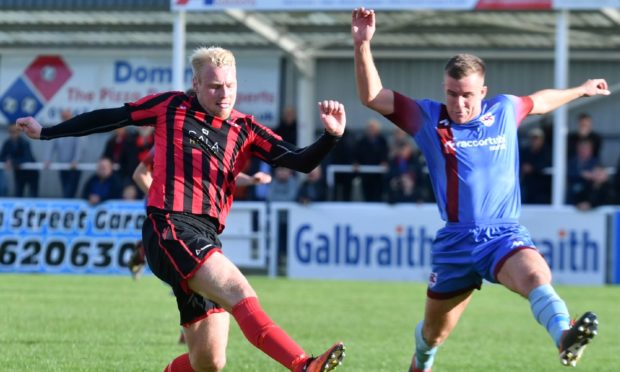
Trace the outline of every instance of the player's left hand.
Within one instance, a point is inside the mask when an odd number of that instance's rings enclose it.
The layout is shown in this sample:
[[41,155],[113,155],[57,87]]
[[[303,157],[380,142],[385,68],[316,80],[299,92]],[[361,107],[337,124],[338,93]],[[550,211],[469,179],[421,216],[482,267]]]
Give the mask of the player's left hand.
[[318,103],[321,120],[327,132],[334,136],[342,136],[344,132],[346,124],[346,117],[344,105],[338,101],[332,100],[325,100]]
[[258,172],[252,175],[252,180],[254,184],[267,184],[271,182],[272,178],[270,174],[263,172]]
[[597,95],[611,95],[610,91],[608,90],[608,86],[607,82],[603,79],[590,79],[582,84],[583,91],[583,95],[589,97]]
[[29,137],[33,139],[39,139],[42,127],[37,121],[37,120],[32,117],[23,117],[17,119],[16,122],[17,127],[22,131]]

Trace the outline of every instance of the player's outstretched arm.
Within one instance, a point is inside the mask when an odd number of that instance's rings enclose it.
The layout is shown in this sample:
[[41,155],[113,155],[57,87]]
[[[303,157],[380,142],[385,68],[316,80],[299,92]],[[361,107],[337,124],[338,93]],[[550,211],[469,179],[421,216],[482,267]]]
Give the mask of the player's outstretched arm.
[[29,138],[35,139],[39,139],[40,137],[42,127],[38,121],[32,117],[24,117],[16,119],[16,124],[20,130],[24,132]]
[[319,111],[321,120],[326,131],[333,136],[339,137],[344,134],[346,123],[346,115],[344,105],[338,101],[332,100],[325,100],[318,103]]
[[117,128],[132,124],[130,114],[127,108],[123,107],[107,109],[100,109],[84,113],[62,122],[54,126],[43,128],[33,117],[25,117],[17,119],[16,123],[30,138],[47,140],[61,137],[76,136],[83,136],[95,133],[107,132]]
[[530,114],[545,114],[552,111],[561,106],[581,97],[589,97],[599,95],[609,95],[610,93],[607,82],[603,79],[589,79],[579,86],[566,89],[547,89],[536,92],[530,95],[533,102],[533,107]]
[[354,45],[354,51],[355,71],[358,95],[362,104],[384,115],[391,114],[394,110],[394,96],[391,90],[383,88],[380,77],[373,60],[370,44],[376,30],[374,10],[362,8],[356,8],[352,13],[351,31]]

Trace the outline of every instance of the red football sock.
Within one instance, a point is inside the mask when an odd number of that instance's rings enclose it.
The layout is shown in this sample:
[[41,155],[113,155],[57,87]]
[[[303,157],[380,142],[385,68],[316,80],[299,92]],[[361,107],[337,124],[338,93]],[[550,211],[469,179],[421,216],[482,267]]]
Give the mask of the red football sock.
[[286,332],[276,325],[262,309],[256,297],[248,297],[235,305],[232,310],[232,314],[236,320],[245,336],[252,344],[290,370],[297,370],[307,357],[304,351]]
[[164,372],[195,372],[190,363],[189,355],[190,354],[186,353],[179,356],[170,363],[164,370]]

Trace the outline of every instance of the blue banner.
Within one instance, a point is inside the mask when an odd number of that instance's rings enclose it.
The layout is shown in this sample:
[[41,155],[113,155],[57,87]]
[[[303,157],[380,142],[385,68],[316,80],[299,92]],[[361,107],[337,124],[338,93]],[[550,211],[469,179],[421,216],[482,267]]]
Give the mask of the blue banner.
[[613,235],[612,246],[612,274],[611,281],[616,284],[620,284],[620,228],[620,211],[618,211],[614,214],[613,223]]
[[93,207],[81,200],[27,199],[0,199],[0,272],[9,272],[81,274],[127,274],[129,260],[137,242],[141,239],[141,229],[145,216],[144,202],[140,201],[133,202],[121,201],[107,202]]

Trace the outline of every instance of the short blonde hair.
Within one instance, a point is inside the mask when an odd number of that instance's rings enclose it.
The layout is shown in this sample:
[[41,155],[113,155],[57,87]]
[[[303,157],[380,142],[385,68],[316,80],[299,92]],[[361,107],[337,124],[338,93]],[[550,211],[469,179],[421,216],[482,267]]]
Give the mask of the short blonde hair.
[[205,63],[211,64],[217,67],[226,66],[235,66],[235,58],[232,52],[226,49],[219,47],[200,47],[195,49],[190,58],[190,64],[191,62],[194,77],[198,77],[198,75]]

